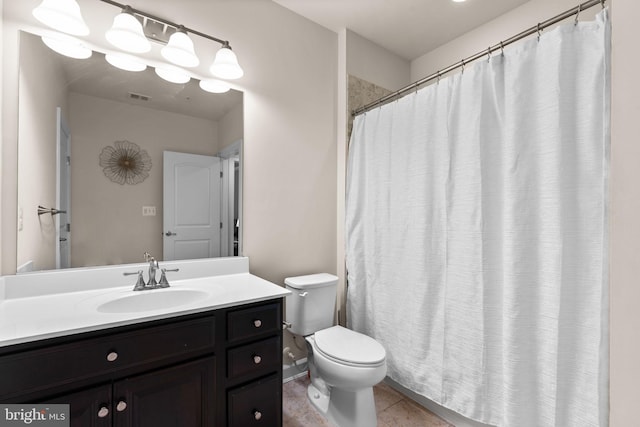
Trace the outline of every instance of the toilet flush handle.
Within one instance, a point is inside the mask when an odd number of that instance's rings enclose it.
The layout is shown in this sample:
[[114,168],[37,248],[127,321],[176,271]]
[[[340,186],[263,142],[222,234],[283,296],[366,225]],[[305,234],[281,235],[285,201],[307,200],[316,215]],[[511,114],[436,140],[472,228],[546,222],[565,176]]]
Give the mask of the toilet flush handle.
[[299,296],[302,297],[306,297],[308,293],[309,292],[302,292],[304,293],[299,293]]

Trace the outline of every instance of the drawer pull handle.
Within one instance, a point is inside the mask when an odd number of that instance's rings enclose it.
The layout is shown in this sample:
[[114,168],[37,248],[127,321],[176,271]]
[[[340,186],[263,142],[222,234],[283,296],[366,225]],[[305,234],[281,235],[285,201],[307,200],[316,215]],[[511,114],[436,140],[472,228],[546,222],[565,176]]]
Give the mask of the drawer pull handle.
[[256,364],[260,364],[262,360],[261,358],[262,357],[258,355],[254,355],[253,358],[254,363]]
[[107,407],[103,406],[99,409],[97,415],[99,418],[103,418],[107,417],[109,413],[109,409]]
[[256,328],[260,328],[262,325],[262,321],[259,319],[257,319],[253,321],[254,325]]
[[262,417],[262,413],[259,411],[255,410],[254,413],[254,419],[256,420],[260,420]]
[[123,412],[127,407],[127,405],[125,401],[119,401],[116,407],[116,410],[119,412]]
[[118,357],[118,353],[116,352],[111,352],[106,356],[107,361],[112,362],[116,361]]

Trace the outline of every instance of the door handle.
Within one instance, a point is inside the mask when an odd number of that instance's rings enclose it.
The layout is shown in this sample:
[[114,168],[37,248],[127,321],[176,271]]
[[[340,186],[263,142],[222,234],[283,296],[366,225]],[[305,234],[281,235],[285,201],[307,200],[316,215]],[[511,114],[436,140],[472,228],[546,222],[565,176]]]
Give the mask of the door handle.
[[59,238],[59,241],[62,242],[66,242],[67,240],[67,238]]
[[178,233],[174,233],[170,231],[167,231],[165,234],[165,236],[176,236],[177,234]]

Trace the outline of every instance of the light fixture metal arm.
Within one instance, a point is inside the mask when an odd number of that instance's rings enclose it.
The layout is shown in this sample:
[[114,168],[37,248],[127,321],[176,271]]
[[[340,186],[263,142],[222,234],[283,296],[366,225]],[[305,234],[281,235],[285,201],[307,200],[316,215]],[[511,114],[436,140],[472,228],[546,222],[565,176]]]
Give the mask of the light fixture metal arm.
[[177,29],[179,28],[183,30],[188,33],[194,34],[199,36],[216,42],[220,44],[224,47],[230,48],[229,42],[209,35],[193,29],[156,16],[132,7],[128,5],[123,4],[113,0],[99,0],[105,3],[115,6],[122,9],[128,8],[132,13],[140,15],[162,23],[168,25]]

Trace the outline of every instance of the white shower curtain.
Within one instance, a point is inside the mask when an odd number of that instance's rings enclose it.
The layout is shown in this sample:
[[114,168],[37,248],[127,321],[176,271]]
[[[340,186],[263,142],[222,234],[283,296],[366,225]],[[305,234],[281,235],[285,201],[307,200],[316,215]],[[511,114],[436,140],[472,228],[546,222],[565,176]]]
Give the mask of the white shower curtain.
[[609,116],[609,23],[606,9],[593,21],[567,24],[473,64],[458,74],[356,118],[349,151],[346,220],[349,326],[378,339],[387,350],[388,376],[404,386],[470,418],[493,425],[513,427],[608,426],[608,350],[607,193]]

